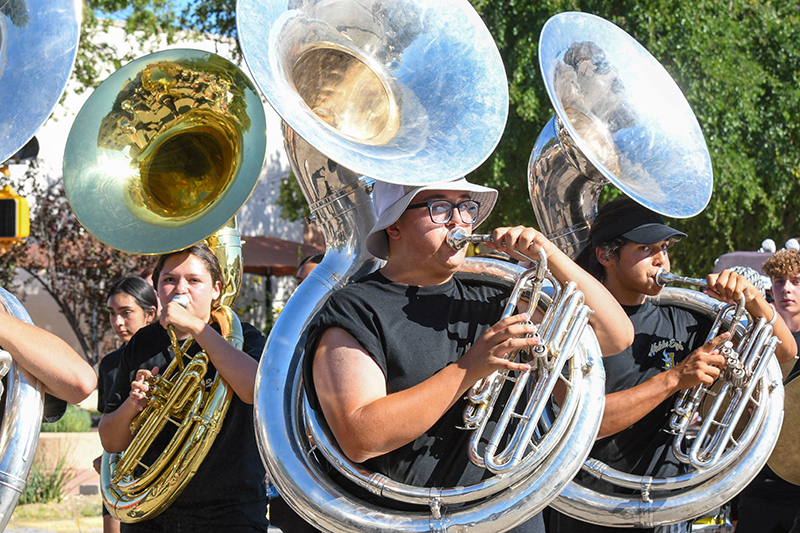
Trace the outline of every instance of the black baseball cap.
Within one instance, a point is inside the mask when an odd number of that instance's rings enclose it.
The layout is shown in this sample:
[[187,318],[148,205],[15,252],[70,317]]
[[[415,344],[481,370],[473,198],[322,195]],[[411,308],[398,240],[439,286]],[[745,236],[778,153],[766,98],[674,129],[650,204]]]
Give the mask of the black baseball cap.
[[622,197],[611,201],[600,208],[591,228],[590,235],[591,245],[595,248],[617,237],[621,237],[640,244],[652,244],[663,241],[671,237],[686,237],[686,234],[672,228],[665,224],[662,216],[627,197]]

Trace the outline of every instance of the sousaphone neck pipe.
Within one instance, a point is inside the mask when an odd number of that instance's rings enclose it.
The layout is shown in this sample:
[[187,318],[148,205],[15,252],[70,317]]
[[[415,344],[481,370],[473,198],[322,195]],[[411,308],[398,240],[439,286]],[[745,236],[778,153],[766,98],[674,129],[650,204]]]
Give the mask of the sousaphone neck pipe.
[[707,287],[708,285],[707,281],[703,279],[679,276],[671,273],[662,267],[657,273],[655,277],[656,283],[661,286],[665,286],[669,283],[681,283],[703,287]]
[[[493,234],[467,234],[463,228],[455,228],[450,230],[447,236],[446,241],[449,246],[458,251],[468,244],[479,244],[488,242],[493,243],[494,239]],[[542,275],[541,273],[547,270],[547,255],[541,247],[536,258],[530,256],[518,250],[515,252],[530,261],[537,264],[540,272],[537,276]]]

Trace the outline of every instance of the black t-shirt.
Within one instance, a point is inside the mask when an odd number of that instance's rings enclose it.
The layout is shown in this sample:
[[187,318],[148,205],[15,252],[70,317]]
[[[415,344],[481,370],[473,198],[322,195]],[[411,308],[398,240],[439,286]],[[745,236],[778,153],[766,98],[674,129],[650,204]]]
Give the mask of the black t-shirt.
[[125,346],[124,343],[120,348],[104,356],[98,365],[97,406],[98,413],[105,413],[105,401],[113,386]]
[[[46,393],[44,393],[43,406],[42,423],[54,423],[59,421],[64,414],[67,408],[67,403],[66,401]],[[7,381],[7,377],[2,377],[3,392],[0,396],[0,419],[1,421],[6,407],[6,398],[9,394]]]
[[[424,381],[462,356],[481,333],[499,320],[508,294],[506,289],[484,283],[480,284],[454,278],[440,286],[414,287],[391,282],[379,272],[375,272],[333,294],[310,328],[307,341],[304,375],[310,402],[316,407],[311,370],[316,343],[327,328],[340,327],[352,335],[380,367],[386,377],[386,387],[389,394],[410,388]],[[386,475],[396,481],[417,486],[440,487],[467,485],[480,481],[486,471],[471,464],[467,453],[471,432],[456,429],[463,425],[463,416],[466,400],[462,398],[432,427],[414,441],[398,449],[363,463],[366,468]]]
[[[621,353],[602,359],[606,372],[606,394],[629,389],[680,363],[694,350],[704,344],[711,327],[711,320],[681,308],[670,306],[658,306],[648,301],[639,306],[623,306],[634,327],[635,337],[632,345]],[[660,404],[647,415],[627,429],[597,442],[590,455],[618,470],[635,475],[650,475],[658,477],[668,477],[681,473],[685,468],[674,456],[671,449],[673,436],[665,431],[675,403],[674,396]],[[604,484],[606,493],[611,486]]]
[[[268,524],[266,517],[267,502],[265,482],[266,473],[256,445],[252,405],[246,404],[234,393],[222,426],[208,454],[198,468],[195,475],[175,501],[161,514],[149,521],[125,525],[125,531],[146,530],[158,524],[178,523],[184,526],[195,526],[198,531],[241,531],[244,527],[265,532]],[[163,327],[156,323],[141,328],[125,346],[116,379],[106,401],[106,413],[115,411],[127,398],[137,370],[158,367],[161,372],[165,371],[171,359],[169,335]],[[265,342],[263,335],[253,326],[243,322],[244,344],[242,350],[256,360],[260,359]],[[152,451],[144,456],[147,465],[169,439],[164,433],[154,442]],[[205,380],[208,386],[217,372],[210,365]],[[189,349],[190,356],[200,351],[196,341]]]
[[46,393],[44,394],[44,405],[42,421],[46,423],[54,423],[59,421],[64,414],[67,408],[67,402],[61,399]]

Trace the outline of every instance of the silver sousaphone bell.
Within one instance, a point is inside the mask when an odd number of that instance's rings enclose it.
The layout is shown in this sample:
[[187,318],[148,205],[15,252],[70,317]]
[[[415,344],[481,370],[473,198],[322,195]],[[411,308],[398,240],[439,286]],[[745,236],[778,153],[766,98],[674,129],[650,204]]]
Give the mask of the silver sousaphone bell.
[[[285,144],[293,170],[328,245],[324,260],[299,287],[282,312],[268,338],[256,382],[255,416],[257,437],[263,461],[280,494],[296,512],[319,529],[330,532],[439,531],[503,532],[526,520],[547,504],[580,466],[595,434],[589,430],[572,432],[584,439],[581,447],[562,440],[558,451],[547,458],[546,467],[526,477],[496,476],[479,486],[430,488],[404,485],[349,462],[336,446],[321,414],[309,409],[301,377],[304,331],[329,296],[353,277],[376,267],[364,246],[364,239],[376,220],[369,195],[370,178],[410,186],[455,179],[472,171],[490,155],[503,133],[508,109],[507,81],[500,56],[493,39],[473,7],[465,0],[402,0],[389,2],[374,0],[269,1],[239,0],[237,7],[238,32],[245,59],[264,96],[284,121]],[[409,512],[362,501],[340,486],[327,471],[331,465],[349,480],[385,498],[421,506],[421,511]],[[495,261],[464,266],[496,280],[512,281],[522,269]],[[587,333],[589,350],[598,343]]]
[[611,182],[628,196],[657,213],[674,218],[687,218],[699,214],[708,203],[712,192],[713,176],[710,157],[702,131],[687,101],[669,74],[648,51],[622,29],[604,19],[585,13],[568,12],[556,15],[547,21],[540,35],[539,60],[543,81],[556,113],[543,129],[532,151],[528,167],[531,202],[541,229],[561,250],[575,258],[586,242],[602,188]]
[[[77,0],[0,0],[0,165],[19,151],[33,136],[46,120],[62,94],[76,57],[81,19],[81,3]],[[4,530],[25,487],[37,445],[43,409],[43,387],[35,378],[13,362],[9,354],[5,353],[0,358],[0,377],[6,382],[0,389],[4,407],[0,421],[0,531]],[[0,287],[0,303],[7,313],[25,322],[31,322],[28,313],[14,296]]]
[[77,0],[22,0],[14,1],[0,0],[0,103],[0,164],[19,151],[45,122],[61,97],[73,67],[77,52],[81,18],[81,2]]

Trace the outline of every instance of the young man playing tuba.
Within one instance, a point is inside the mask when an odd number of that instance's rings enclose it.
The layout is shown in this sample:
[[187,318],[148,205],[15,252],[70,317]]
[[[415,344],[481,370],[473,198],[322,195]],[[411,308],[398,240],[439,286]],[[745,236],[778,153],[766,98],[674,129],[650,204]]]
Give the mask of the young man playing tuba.
[[[667,477],[681,473],[684,467],[671,452],[672,435],[665,432],[677,393],[700,384],[710,385],[719,375],[726,361],[717,348],[730,336],[727,332],[705,342],[712,322],[704,317],[675,306],[658,306],[648,301],[646,297],[658,295],[662,288],[655,280],[659,269],[670,269],[669,247],[684,234],[666,225],[660,216],[626,197],[609,202],[601,208],[590,232],[590,243],[578,259],[578,263],[600,280],[622,306],[634,326],[636,339],[629,348],[603,360],[606,370],[606,405],[597,442],[590,456],[618,470],[634,475]],[[756,288],[742,276],[729,271],[707,276],[708,293],[721,301],[735,303],[744,294],[747,309],[755,318],[764,317],[773,323],[775,333],[781,342],[776,351],[779,360],[788,360],[796,350],[793,337],[780,317]],[[551,518],[551,530],[562,533],[618,531],[616,529],[583,522],[553,511]],[[688,522],[648,529],[655,532],[688,533],[690,526]],[[605,493],[619,491],[605,482],[591,479],[586,476],[586,483]]]
[[[371,254],[387,261],[384,267],[334,293],[308,332],[305,366],[306,386],[312,401],[321,409],[343,452],[353,461],[400,482],[424,487],[454,487],[472,484],[485,477],[485,471],[473,465],[467,456],[470,433],[462,430],[466,391],[477,381],[498,369],[525,370],[528,365],[505,360],[506,352],[535,345],[539,339],[524,336],[533,331],[525,313],[500,320],[509,290],[454,277],[465,258],[466,249],[454,250],[445,241],[450,230],[459,227],[469,233],[488,216],[496,200],[497,191],[461,180],[424,186],[401,186],[377,182],[372,195],[378,220],[365,241]],[[550,271],[560,280],[574,280],[585,295],[587,306],[605,311],[589,318],[604,353],[616,353],[632,341],[632,328],[618,304],[604,288],[533,228],[496,228],[492,248],[520,259],[546,249]],[[542,532],[545,527],[540,514],[512,530],[516,532]]]

